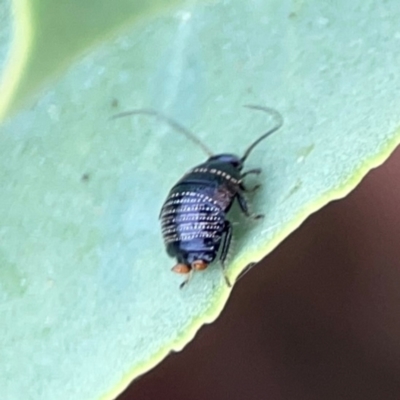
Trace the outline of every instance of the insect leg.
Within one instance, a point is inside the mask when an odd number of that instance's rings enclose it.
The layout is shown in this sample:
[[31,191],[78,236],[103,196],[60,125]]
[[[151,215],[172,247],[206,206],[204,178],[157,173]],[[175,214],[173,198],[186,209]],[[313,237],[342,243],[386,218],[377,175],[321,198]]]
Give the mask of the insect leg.
[[261,173],[261,169],[259,168],[255,168],[257,169],[254,169],[247,171],[241,175],[241,179],[240,180],[239,185],[242,191],[248,192],[248,193],[256,191],[262,185],[258,184],[253,187],[254,188],[249,189],[244,186],[243,181],[245,176],[252,174],[257,174],[257,175]]
[[252,169],[245,172],[241,175],[241,180],[246,176],[250,174],[257,174],[257,175],[261,173],[261,168],[255,168],[257,169]]
[[255,185],[254,187],[250,189],[245,187],[242,182],[241,184],[240,182],[239,186],[241,190],[245,192],[250,193],[254,192],[260,188],[262,186],[259,184]]
[[220,255],[220,261],[222,268],[224,277],[226,284],[230,287],[232,286],[225,272],[225,262],[231,242],[232,236],[232,227],[230,222],[225,220],[225,224],[223,232],[223,238],[222,247]]
[[192,276],[193,272],[193,270],[191,270],[187,275],[186,279],[181,283],[179,287],[181,288],[179,289],[181,289],[187,285],[187,284],[190,280]]
[[254,219],[260,219],[264,217],[264,215],[262,214],[250,214],[247,202],[245,198],[241,193],[237,193],[236,197],[238,201],[241,211],[248,217],[250,217]]

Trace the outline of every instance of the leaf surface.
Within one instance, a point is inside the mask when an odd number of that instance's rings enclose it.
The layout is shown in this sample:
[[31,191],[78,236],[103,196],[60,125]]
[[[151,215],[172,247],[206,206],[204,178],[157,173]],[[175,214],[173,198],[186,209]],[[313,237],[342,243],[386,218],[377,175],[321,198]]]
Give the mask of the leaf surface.
[[[229,218],[235,222],[235,242],[227,272],[232,281],[249,262],[261,259],[312,213],[330,201],[348,194],[369,170],[383,162],[399,141],[400,82],[399,7],[395,0],[387,1],[384,6],[371,0],[324,2],[253,1],[177,2],[173,8],[162,2],[142,2],[149,7],[142,11],[121,0],[121,14],[116,15],[102,2],[72,0],[61,24],[51,17],[58,5],[46,0],[32,2],[30,15],[18,12],[13,22],[10,3],[2,0],[0,10],[0,51],[3,74],[2,110],[5,118],[0,128],[0,211],[0,314],[3,328],[0,333],[0,375],[3,399],[110,399],[119,393],[130,381],[162,360],[172,350],[181,350],[203,324],[215,320],[230,295],[217,264],[196,275],[184,291],[177,288],[183,278],[170,272],[173,262],[165,253],[158,220],[159,210],[170,188],[187,170],[205,159],[200,149],[160,121],[146,116],[110,120],[111,115],[133,108],[153,107],[193,130],[213,151],[242,154],[247,146],[273,123],[264,113],[243,108],[244,104],[268,105],[280,111],[285,121],[284,128],[257,147],[247,162],[247,168],[263,168],[262,176],[249,178],[248,185],[261,182],[263,186],[251,199],[253,210],[265,214],[263,221],[247,222],[235,209]],[[25,3],[15,0],[13,7],[22,11]],[[41,33],[50,20],[52,29]],[[113,39],[107,38],[113,32],[120,32]],[[11,66],[16,66],[9,83]],[[38,91],[46,83],[46,90]]]

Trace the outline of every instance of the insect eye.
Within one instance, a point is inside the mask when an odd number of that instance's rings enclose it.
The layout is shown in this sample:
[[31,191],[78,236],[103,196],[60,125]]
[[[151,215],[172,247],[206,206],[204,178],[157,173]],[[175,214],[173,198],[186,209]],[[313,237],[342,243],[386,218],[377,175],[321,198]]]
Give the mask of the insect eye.
[[243,166],[240,160],[235,160],[230,163],[236,168],[241,169]]
[[243,163],[241,159],[237,156],[233,154],[219,154],[214,156],[210,157],[208,161],[216,161],[224,163],[231,164],[234,168],[241,169],[243,165]]

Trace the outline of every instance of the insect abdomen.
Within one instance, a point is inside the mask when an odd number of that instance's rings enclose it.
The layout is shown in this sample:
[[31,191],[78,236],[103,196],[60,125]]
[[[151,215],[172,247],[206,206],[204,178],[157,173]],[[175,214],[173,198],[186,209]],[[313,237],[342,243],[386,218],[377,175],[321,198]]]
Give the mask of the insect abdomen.
[[187,251],[213,251],[218,250],[218,245],[220,241],[225,219],[225,214],[215,201],[206,192],[210,189],[205,186],[185,184],[178,184],[170,193],[164,204],[161,214],[162,234],[169,253],[175,253],[169,255],[176,255],[176,250]]

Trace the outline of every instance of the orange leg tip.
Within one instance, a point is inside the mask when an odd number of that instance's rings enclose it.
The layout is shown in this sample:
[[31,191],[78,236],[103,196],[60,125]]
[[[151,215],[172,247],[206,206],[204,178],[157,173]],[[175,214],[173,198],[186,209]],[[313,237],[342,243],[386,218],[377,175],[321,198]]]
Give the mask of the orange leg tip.
[[176,264],[171,270],[176,273],[183,274],[188,274],[190,271],[191,270],[189,266],[185,264]]
[[197,260],[192,263],[192,269],[197,271],[206,269],[208,267],[208,263],[205,262],[201,260]]

